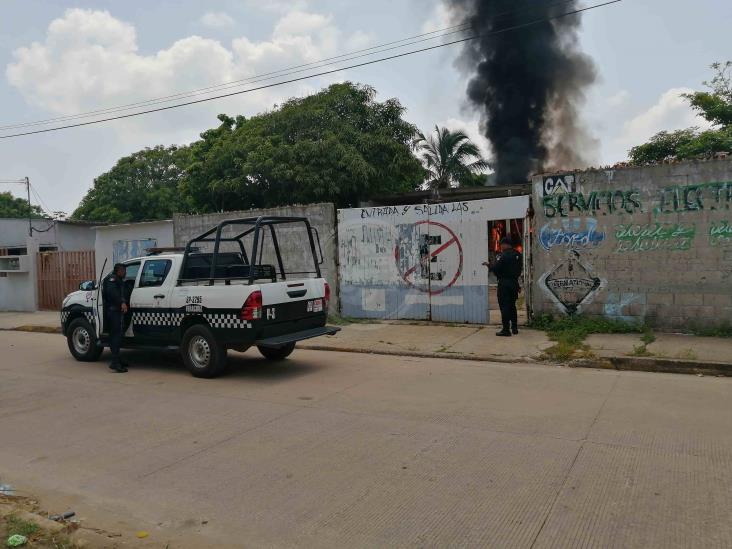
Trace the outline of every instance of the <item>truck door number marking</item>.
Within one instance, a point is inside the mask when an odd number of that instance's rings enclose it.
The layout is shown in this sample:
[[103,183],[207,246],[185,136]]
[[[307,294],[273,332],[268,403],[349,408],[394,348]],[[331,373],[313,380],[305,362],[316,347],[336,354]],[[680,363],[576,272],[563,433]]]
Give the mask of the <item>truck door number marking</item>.
[[266,311],[266,316],[267,320],[271,320],[275,319],[275,315],[276,313],[274,308],[268,308]]
[[198,304],[198,305],[202,304],[202,296],[186,296],[185,303],[188,304]]

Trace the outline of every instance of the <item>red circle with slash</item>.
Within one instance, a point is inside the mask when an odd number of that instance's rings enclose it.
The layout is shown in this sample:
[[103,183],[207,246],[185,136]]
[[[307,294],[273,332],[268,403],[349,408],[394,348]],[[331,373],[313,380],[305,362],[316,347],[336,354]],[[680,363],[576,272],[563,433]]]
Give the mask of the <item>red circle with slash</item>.
[[453,230],[441,223],[433,221],[420,221],[414,224],[419,225],[425,224],[437,226],[446,231],[450,237],[448,241],[429,254],[429,261],[453,245],[456,245],[458,249],[458,268],[455,274],[448,284],[436,290],[421,287],[416,285],[408,279],[409,275],[415,272],[418,266],[414,266],[404,272],[401,272],[400,265],[400,250],[398,241],[395,250],[395,257],[397,268],[400,272],[404,281],[410,286],[431,295],[438,295],[442,293],[452,286],[453,286],[461,274],[463,266],[463,252],[461,244],[458,237]]

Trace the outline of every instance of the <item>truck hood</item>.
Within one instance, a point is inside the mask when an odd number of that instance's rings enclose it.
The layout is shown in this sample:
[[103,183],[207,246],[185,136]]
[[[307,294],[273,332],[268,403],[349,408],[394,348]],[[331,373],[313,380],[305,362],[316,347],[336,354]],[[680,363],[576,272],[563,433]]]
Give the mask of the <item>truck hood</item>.
[[77,290],[67,295],[63,301],[62,308],[68,307],[75,304],[91,307],[93,302],[96,297],[96,290],[92,291],[87,291]]

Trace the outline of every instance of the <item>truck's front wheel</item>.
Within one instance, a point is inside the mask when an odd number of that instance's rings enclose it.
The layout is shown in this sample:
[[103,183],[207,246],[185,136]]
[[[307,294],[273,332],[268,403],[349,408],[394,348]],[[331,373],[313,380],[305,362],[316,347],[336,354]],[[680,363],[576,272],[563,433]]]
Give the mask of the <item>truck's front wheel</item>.
[[258,349],[263,356],[268,359],[273,361],[282,360],[286,358],[294,351],[295,347],[295,342],[286,345],[282,347],[272,347],[258,346]]
[[82,318],[75,318],[69,325],[66,331],[67,335],[67,343],[70,351],[74,358],[79,361],[92,362],[98,360],[103,351],[103,347],[97,343],[96,333],[89,322]]
[[194,377],[211,378],[218,376],[225,370],[227,357],[226,348],[217,341],[209,328],[201,323],[189,328],[184,334],[181,349],[182,358],[191,373]]

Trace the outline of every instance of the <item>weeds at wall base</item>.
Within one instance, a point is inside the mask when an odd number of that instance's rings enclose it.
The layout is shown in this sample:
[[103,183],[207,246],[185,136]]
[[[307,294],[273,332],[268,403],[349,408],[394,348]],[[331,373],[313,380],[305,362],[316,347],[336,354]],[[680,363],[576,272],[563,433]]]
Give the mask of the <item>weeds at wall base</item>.
[[585,317],[581,315],[574,316],[558,317],[547,314],[535,316],[529,327],[545,331],[550,339],[557,343],[544,351],[545,357],[549,360],[561,362],[579,358],[591,358],[592,354],[588,346],[583,343],[588,335],[603,333],[650,333],[646,326],[638,323],[629,323],[617,320],[589,317]]

